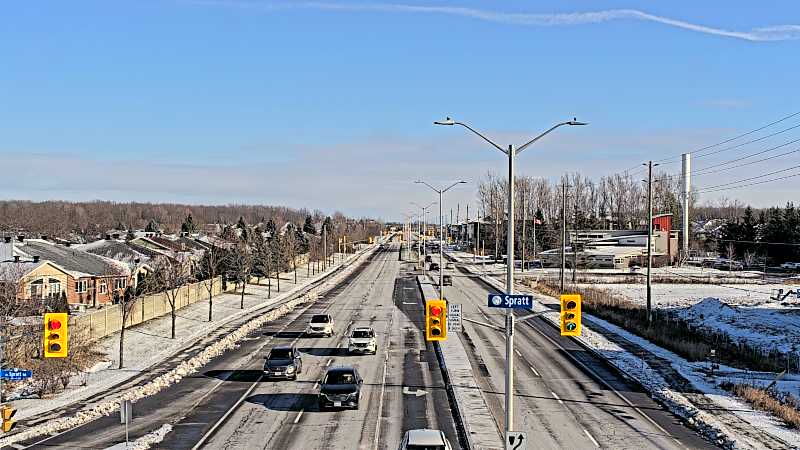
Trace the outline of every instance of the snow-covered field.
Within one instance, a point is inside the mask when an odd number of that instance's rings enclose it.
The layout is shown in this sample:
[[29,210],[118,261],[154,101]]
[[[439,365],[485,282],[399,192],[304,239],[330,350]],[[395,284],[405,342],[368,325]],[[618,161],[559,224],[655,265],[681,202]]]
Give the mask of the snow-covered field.
[[[681,317],[699,326],[712,327],[729,335],[735,339],[770,348],[776,348],[781,351],[797,353],[800,349],[800,302],[794,294],[783,300],[771,300],[772,293],[783,288],[785,293],[790,286],[775,284],[749,285],[655,284],[652,287],[654,307],[671,310]],[[600,286],[584,284],[580,287],[591,287],[622,295],[636,303],[646,304],[646,291],[644,285],[617,284]],[[800,361],[790,363],[796,368]]]

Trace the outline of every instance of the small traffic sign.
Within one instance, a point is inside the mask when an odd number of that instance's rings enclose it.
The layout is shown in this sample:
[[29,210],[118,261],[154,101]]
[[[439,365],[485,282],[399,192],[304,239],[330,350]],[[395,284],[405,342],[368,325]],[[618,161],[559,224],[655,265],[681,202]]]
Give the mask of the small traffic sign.
[[12,369],[6,369],[0,370],[0,378],[12,381],[19,381],[28,378],[32,377],[32,371],[14,368]]
[[506,294],[490,293],[488,296],[488,306],[496,308],[510,308],[533,309],[533,298],[531,295],[515,294],[510,295]]
[[505,435],[505,450],[525,450],[526,448],[527,435],[523,432],[507,431]]
[[454,332],[462,332],[462,327],[461,304],[448,303],[447,326],[447,330]]

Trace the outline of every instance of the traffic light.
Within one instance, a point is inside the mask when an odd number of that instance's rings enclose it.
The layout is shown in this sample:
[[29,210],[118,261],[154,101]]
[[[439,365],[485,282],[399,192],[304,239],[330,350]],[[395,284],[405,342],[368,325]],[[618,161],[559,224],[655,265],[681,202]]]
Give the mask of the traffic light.
[[561,307],[560,312],[560,331],[561,336],[579,336],[581,333],[581,294],[564,294],[566,295],[561,295],[560,300]]
[[17,411],[17,410],[5,405],[0,408],[0,414],[2,417],[2,432],[8,432],[14,428],[16,421],[11,420]]
[[446,321],[447,306],[445,300],[436,299],[438,300],[426,300],[426,307],[425,325],[426,335],[426,341],[440,341],[445,340],[447,336]]
[[67,313],[44,313],[44,358],[65,358],[68,354],[68,317]]

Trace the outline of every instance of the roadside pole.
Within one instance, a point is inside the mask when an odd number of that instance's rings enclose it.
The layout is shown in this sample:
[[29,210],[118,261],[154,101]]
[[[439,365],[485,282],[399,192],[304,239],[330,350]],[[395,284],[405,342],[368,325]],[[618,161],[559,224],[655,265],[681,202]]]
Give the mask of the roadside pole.
[[560,281],[560,292],[565,293],[565,282],[564,277],[566,258],[566,187],[566,182],[562,182],[562,197],[561,220],[561,258]]
[[[508,209],[507,256],[506,295],[513,295],[514,289],[514,198],[515,184],[514,159],[516,150],[513,145],[508,145]],[[505,427],[505,431],[512,431],[514,414],[513,407],[513,388],[514,378],[513,374],[514,366],[514,346],[513,342],[514,328],[514,315],[509,307],[506,314],[506,355],[505,406],[506,410]]]
[[647,199],[648,219],[647,228],[648,232],[647,241],[647,270],[646,281],[647,285],[646,289],[647,305],[647,315],[648,323],[652,323],[652,306],[651,277],[652,255],[652,223],[653,219],[652,206],[652,161],[648,161]]
[[526,252],[526,233],[527,215],[527,211],[526,207],[527,205],[526,200],[527,200],[526,196],[523,196],[522,204],[523,218],[522,232],[521,255],[521,272],[525,272]]

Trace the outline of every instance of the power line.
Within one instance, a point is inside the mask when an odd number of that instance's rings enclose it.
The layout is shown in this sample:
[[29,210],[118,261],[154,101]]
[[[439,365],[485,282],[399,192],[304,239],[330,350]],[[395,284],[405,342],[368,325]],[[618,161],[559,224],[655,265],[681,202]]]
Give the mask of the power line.
[[743,188],[772,182],[777,181],[788,179],[800,176],[800,172],[795,174],[789,175],[767,180],[736,186],[731,187],[727,188],[723,188],[710,190],[696,191],[699,192],[710,193],[723,191]]
[[[690,151],[689,153],[699,152],[720,146],[765,129],[777,124],[785,121],[800,114],[800,110],[781,118],[775,121],[747,132],[727,139],[720,142]],[[670,161],[677,158],[679,159],[682,155],[676,155],[676,156],[664,158],[660,160],[654,161],[655,162]]]
[[785,169],[782,169],[764,174],[756,176],[738,180],[731,182],[711,186],[698,190],[701,192],[707,190],[714,189],[731,185],[747,181],[749,181],[761,178],[779,173],[785,172],[793,169],[800,168],[800,165],[796,165]]
[[798,124],[793,126],[779,131],[771,134],[729,147],[728,147],[704,154],[697,155],[692,153],[692,158],[700,158],[709,156],[742,147],[743,146],[758,142],[795,129],[800,128],[800,124]]

